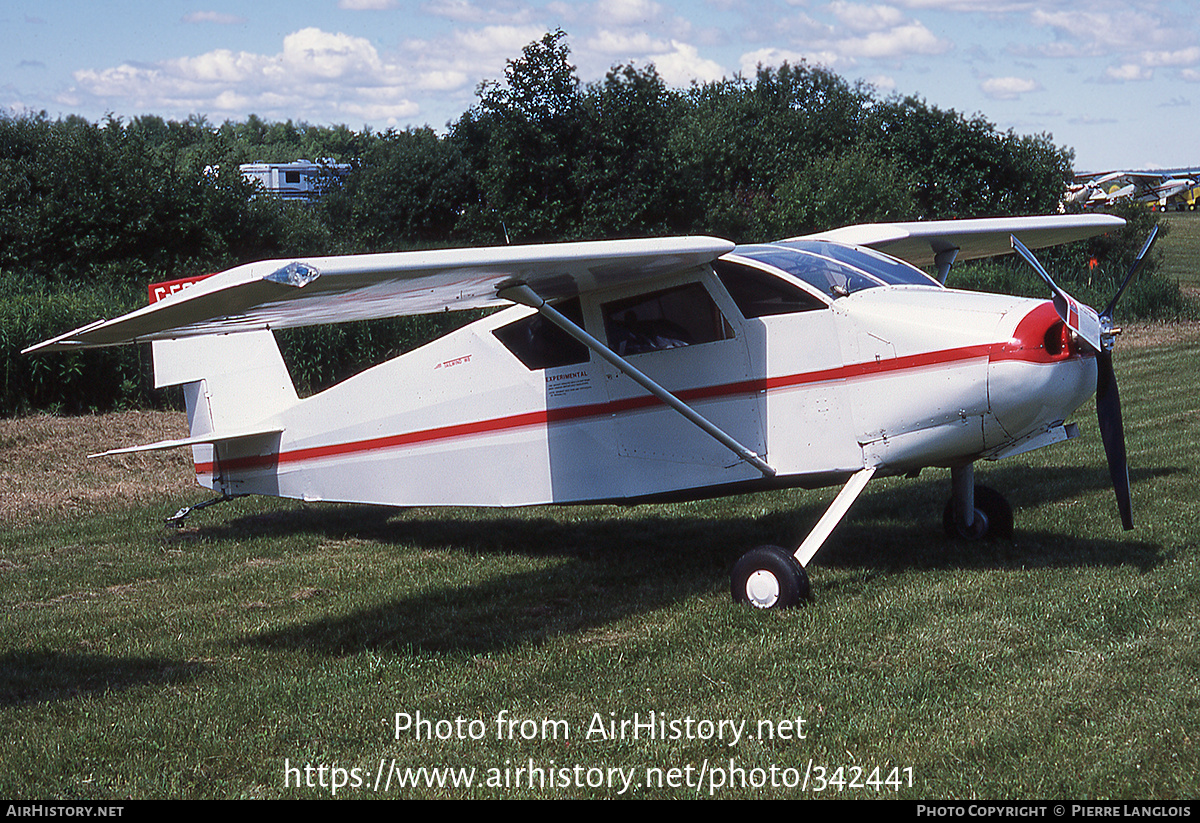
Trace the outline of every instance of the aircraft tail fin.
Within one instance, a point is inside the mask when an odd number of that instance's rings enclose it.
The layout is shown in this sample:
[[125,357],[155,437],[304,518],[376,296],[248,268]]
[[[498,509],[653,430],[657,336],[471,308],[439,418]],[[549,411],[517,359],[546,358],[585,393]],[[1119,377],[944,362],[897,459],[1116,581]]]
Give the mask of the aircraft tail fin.
[[213,487],[214,442],[279,431],[279,425],[269,422],[281,412],[298,402],[298,397],[274,336],[268,329],[226,334],[207,335],[152,342],[155,388],[182,384],[187,412],[190,437],[176,445],[191,445],[198,478],[203,486]]

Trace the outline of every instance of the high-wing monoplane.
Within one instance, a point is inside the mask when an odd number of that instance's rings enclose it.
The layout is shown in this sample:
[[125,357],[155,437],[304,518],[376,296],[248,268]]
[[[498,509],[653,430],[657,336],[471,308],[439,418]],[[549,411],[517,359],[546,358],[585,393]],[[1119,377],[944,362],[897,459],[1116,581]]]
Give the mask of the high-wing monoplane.
[[[710,496],[785,487],[843,487],[798,548],[761,547],[748,552],[732,570],[733,597],[760,607],[792,606],[810,595],[805,567],[872,478],[949,468],[951,493],[942,519],[948,534],[969,538],[1011,534],[1014,516],[1002,495],[974,482],[973,465],[1067,440],[1078,433],[1068,417],[1094,393],[1123,524],[1132,528],[1121,416],[1111,356],[1115,299],[1101,313],[1073,299],[1042,269],[1029,249],[1078,240],[1121,227],[1120,218],[1092,214],[855,226],[769,244],[739,246],[711,237],[681,237],[408,252],[255,262],[202,278],[152,286],[152,304],[119,318],[94,323],[30,348],[32,352],[150,341],[157,387],[183,385],[190,436],[107,453],[191,446],[198,481],[225,497],[249,494],[401,506],[515,506]],[[271,330],[294,326],[497,306],[507,307],[307,398],[298,398]],[[1053,296],[1051,301],[949,289],[943,284],[954,261],[1015,251],[1037,266]]]
[[1063,202],[1091,208],[1109,206],[1123,200],[1131,200],[1147,204],[1153,208],[1165,211],[1174,204],[1182,208],[1185,204],[1181,198],[1193,199],[1190,193],[1197,187],[1197,180],[1190,176],[1152,171],[1112,171],[1097,175],[1077,175],[1073,184],[1069,187]]

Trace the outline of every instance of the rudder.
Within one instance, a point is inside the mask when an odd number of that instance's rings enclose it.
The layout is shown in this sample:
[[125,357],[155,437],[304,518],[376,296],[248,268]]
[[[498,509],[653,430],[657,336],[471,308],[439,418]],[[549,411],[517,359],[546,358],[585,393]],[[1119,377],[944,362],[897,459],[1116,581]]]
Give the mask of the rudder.
[[[237,333],[204,335],[152,342],[155,388],[182,385],[186,405],[190,437],[220,432],[246,430],[272,418],[298,402],[298,397],[274,336],[270,330],[255,330]],[[210,444],[193,445],[193,457],[200,483],[211,488],[214,447]]]

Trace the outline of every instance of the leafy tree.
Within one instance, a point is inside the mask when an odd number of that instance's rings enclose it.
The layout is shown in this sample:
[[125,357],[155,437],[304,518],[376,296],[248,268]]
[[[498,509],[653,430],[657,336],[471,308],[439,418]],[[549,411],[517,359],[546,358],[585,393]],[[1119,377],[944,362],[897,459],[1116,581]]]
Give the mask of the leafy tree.
[[870,107],[863,132],[865,141],[879,156],[890,158],[915,182],[913,194],[925,218],[948,218],[1053,212],[1061,199],[1066,180],[1070,178],[1073,155],[1069,150],[1054,147],[1048,134],[1029,137],[998,133],[992,124],[979,115],[967,119],[953,110],[943,111],[913,96],[888,100]]
[[463,226],[476,238],[496,237],[500,233],[517,242],[560,239],[574,235],[579,224],[581,200],[573,172],[581,150],[583,134],[579,83],[562,30],[556,30],[524,48],[522,58],[508,61],[504,83],[492,82],[480,86],[480,102],[455,123],[450,133],[474,172],[479,198],[464,216]]
[[203,151],[209,136],[192,125],[173,127],[155,118],[143,118],[126,125],[113,117],[98,125],[76,117],[53,122],[44,115],[0,118],[0,267],[66,283],[105,280],[144,284],[152,278],[164,279],[278,254],[288,247],[295,253],[318,252],[324,243],[322,230],[311,218],[271,198],[253,198],[254,188],[237,173],[210,161]]
[[585,126],[584,149],[575,170],[576,181],[572,187],[580,193],[581,209],[578,234],[587,237],[657,234],[684,231],[694,220],[692,194],[684,186],[678,170],[682,160],[672,134],[687,105],[680,94],[669,90],[653,66],[641,69],[628,65],[611,69],[603,82],[588,87],[581,108]]
[[818,158],[783,182],[759,223],[759,239],[769,240],[826,230],[854,223],[909,220],[919,218],[919,207],[911,191],[913,182],[895,164],[865,149],[854,149],[844,154]]
[[757,237],[759,216],[771,207],[771,198],[782,183],[790,179],[818,158],[838,153],[854,145],[870,98],[869,88],[850,84],[826,69],[801,64],[759,69],[753,82],[741,76],[693,88],[689,98],[690,108],[675,137],[689,161],[685,171],[689,186],[706,204],[700,223],[707,230],[736,239]]
[[325,220],[343,239],[340,245],[347,251],[369,251],[394,250],[412,244],[444,243],[455,235],[456,225],[474,190],[467,165],[457,144],[439,137],[429,128],[387,132],[370,144],[357,169],[345,177],[340,186],[328,192],[319,205]]

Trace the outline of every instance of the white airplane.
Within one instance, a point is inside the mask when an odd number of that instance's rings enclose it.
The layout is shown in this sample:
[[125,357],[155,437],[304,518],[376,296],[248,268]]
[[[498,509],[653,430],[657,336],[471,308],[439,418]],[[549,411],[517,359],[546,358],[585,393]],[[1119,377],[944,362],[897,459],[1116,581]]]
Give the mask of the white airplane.
[[[1113,171],[1098,176],[1076,175],[1076,185],[1069,187],[1065,201],[1069,203],[1082,203],[1086,206],[1091,207],[1111,205],[1121,200],[1132,199],[1166,209],[1171,198],[1184,194],[1197,186],[1197,180],[1187,177],[1178,177],[1159,172]],[[1114,185],[1106,189],[1106,184],[1122,182],[1121,186]]]
[[[1100,314],[1065,294],[1042,269],[1054,301],[946,289],[942,282],[955,260],[1019,251],[1067,242],[1119,228],[1125,221],[1105,214],[855,226],[771,244],[741,246],[703,236],[411,252],[255,262],[210,276],[151,287],[152,304],[119,318],[93,323],[26,350],[53,350],[152,341],[156,387],[182,384],[191,436],[104,454],[191,446],[198,482],[228,497],[249,494],[401,506],[515,506],[711,496],[784,487],[844,486],[799,548],[760,547],[744,555],[732,572],[733,599],[766,608],[796,605],[810,596],[806,566],[872,477],[910,474],[928,466],[950,468],[952,494],[943,516],[948,533],[967,538],[1012,534],[1012,511],[1000,494],[974,483],[973,462],[1003,458],[1074,437],[1078,428],[1066,419],[1094,393],[1123,523],[1132,528],[1120,409],[1111,364],[1113,302]],[[293,326],[496,306],[508,307],[307,398],[298,399],[271,330]],[[935,278],[914,265],[937,266]]]

